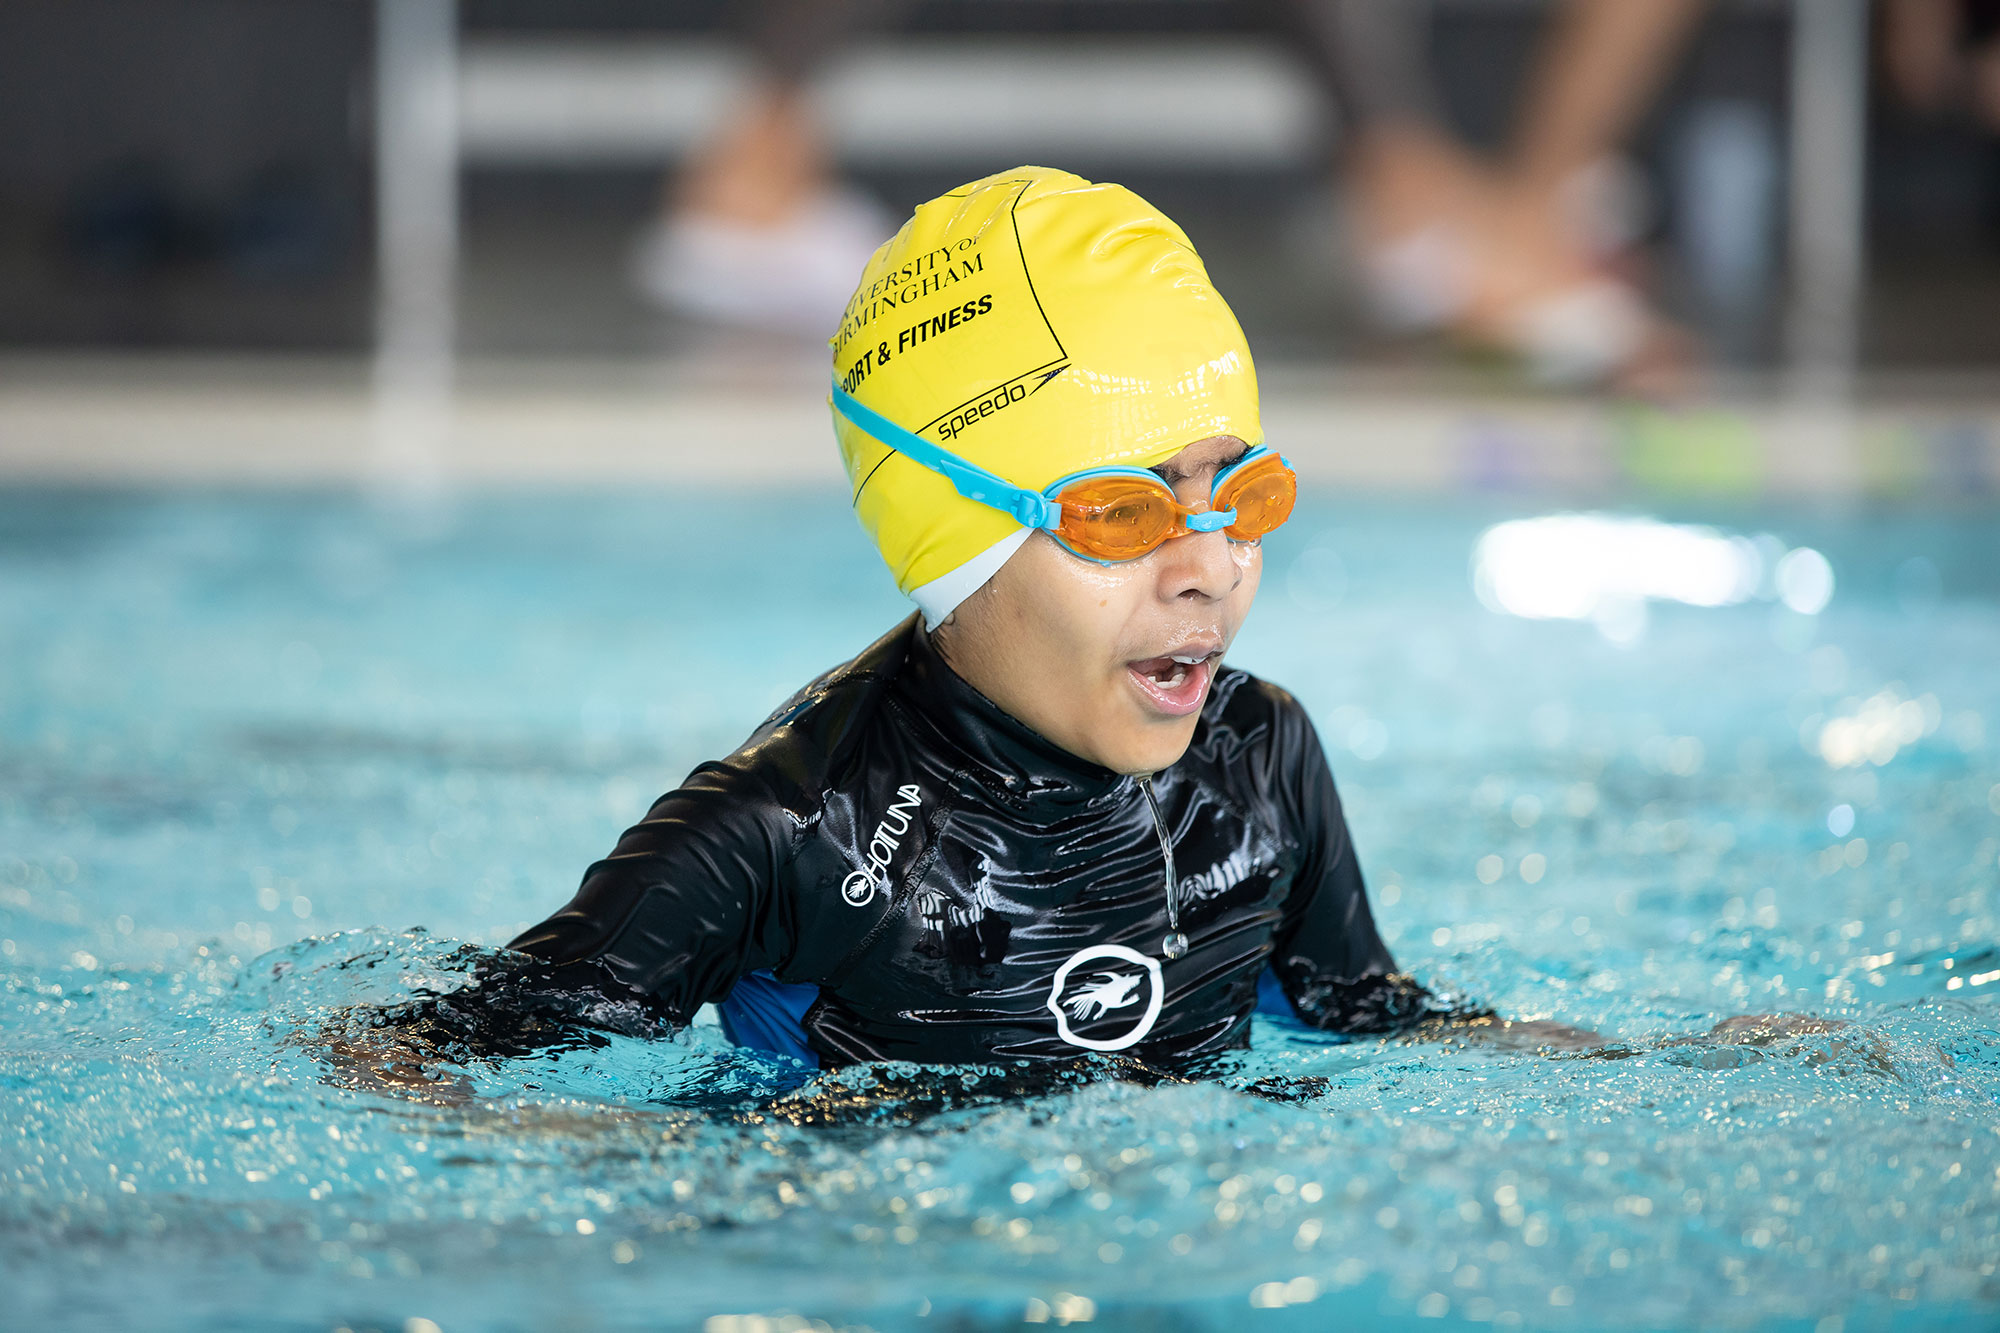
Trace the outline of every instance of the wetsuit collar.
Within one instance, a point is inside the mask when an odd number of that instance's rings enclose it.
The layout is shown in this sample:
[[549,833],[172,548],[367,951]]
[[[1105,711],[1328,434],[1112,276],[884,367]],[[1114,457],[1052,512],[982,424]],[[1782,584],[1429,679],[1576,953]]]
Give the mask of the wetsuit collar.
[[1131,784],[1127,777],[1067,752],[1006,712],[960,677],[940,656],[916,617],[909,620],[909,647],[900,682],[908,701],[937,731],[944,742],[964,757],[969,773],[1002,797],[1060,804],[1092,800]]

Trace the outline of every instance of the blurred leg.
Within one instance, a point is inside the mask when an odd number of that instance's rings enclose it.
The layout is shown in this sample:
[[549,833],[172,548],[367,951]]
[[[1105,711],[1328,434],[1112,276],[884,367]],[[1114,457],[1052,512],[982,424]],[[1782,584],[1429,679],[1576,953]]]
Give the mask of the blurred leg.
[[1431,6],[1424,0],[1284,0],[1279,9],[1285,25],[1299,37],[1298,48],[1321,79],[1336,117],[1340,197],[1350,217],[1364,287],[1377,316],[1392,327],[1409,330],[1437,328],[1450,322],[1462,304],[1465,275],[1457,254],[1444,252],[1439,227],[1477,207],[1483,170],[1444,127],[1427,51]]
[[1285,25],[1299,35],[1301,51],[1320,76],[1339,115],[1342,136],[1348,138],[1385,125],[1435,127],[1441,118],[1440,103],[1433,82],[1426,48],[1431,15],[1428,0],[1282,0],[1281,15]]
[[1484,229],[1490,259],[1480,306],[1468,317],[1485,335],[1536,348],[1540,357],[1629,388],[1662,389],[1680,378],[1692,350],[1691,339],[1659,318],[1633,288],[1606,272],[1595,249],[1603,229],[1591,214],[1604,206],[1593,196],[1592,177],[1611,163],[1652,104],[1707,7],[1707,0],[1564,0],[1536,62]]
[[1989,132],[2000,133],[2000,41],[1990,40],[1974,54],[1972,61],[1973,99],[1974,109],[1982,124]]
[[1510,153],[1510,174],[1523,188],[1554,192],[1578,172],[1618,149],[1650,106],[1707,6],[1707,0],[1567,0],[1560,10],[1537,66]]
[[1967,74],[1959,50],[1961,23],[1960,0],[1888,0],[1881,6],[1879,31],[1882,67],[1888,83],[1900,100],[1919,112],[1934,114],[1943,110],[1957,97]]
[[1881,8],[1879,28],[1882,66],[1888,84],[1902,102],[1923,114],[1939,114],[1966,104],[1987,130],[2000,133],[2000,0],[1885,0]]
[[1605,273],[1573,211],[1574,181],[1620,146],[1655,96],[1706,0],[1567,0],[1552,23],[1507,160],[1496,167],[1474,159],[1440,127],[1428,78],[1421,71],[1422,21],[1391,0],[1306,0],[1347,125],[1347,158],[1364,273],[1379,312],[1405,328],[1445,327],[1466,343],[1518,354],[1535,377],[1554,382],[1612,381],[1637,388],[1685,359],[1685,340],[1651,313],[1631,289]]

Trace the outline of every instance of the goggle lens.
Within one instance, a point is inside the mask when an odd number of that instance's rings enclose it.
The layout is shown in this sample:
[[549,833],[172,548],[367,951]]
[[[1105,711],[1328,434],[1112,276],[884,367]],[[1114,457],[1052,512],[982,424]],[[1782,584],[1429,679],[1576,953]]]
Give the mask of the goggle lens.
[[[1064,487],[1056,497],[1062,509],[1056,534],[1075,551],[1095,559],[1114,562],[1140,558],[1170,539],[1188,533],[1183,519],[1192,512],[1182,506],[1165,483],[1128,476],[1084,477]],[[1296,476],[1278,455],[1272,454],[1249,463],[1230,476],[1213,497],[1213,510],[1236,510],[1236,519],[1224,532],[1238,541],[1255,540],[1278,528],[1289,517],[1296,499]]]
[[1228,479],[1215,495],[1214,507],[1219,510],[1235,510],[1237,520],[1225,530],[1230,537],[1240,540],[1255,540],[1273,531],[1289,518],[1296,500],[1296,476],[1279,456],[1270,455],[1247,464]]
[[1063,511],[1057,533],[1075,549],[1100,560],[1118,561],[1138,558],[1166,541],[1178,525],[1178,504],[1164,485],[1150,486],[1136,478],[1108,477],[1082,480],[1065,488],[1058,497]]

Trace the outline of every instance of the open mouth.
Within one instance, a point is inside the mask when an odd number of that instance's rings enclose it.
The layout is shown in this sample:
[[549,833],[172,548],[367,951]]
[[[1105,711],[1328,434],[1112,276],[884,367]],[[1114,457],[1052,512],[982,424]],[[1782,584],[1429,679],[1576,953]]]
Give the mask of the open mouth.
[[1198,711],[1205,697],[1219,652],[1204,654],[1171,654],[1127,663],[1127,669],[1145,702],[1154,710],[1169,716],[1183,716]]

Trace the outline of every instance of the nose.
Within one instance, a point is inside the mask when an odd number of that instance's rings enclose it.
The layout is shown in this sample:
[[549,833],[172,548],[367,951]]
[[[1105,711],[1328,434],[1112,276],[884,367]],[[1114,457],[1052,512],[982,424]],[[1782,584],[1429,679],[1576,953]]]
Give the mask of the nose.
[[[1231,541],[1223,531],[1192,532],[1165,542],[1154,555],[1159,595],[1162,601],[1215,601],[1226,597],[1237,587],[1243,576],[1243,566],[1232,556]],[[1190,509],[1207,509],[1208,495],[1180,495],[1181,499]]]

